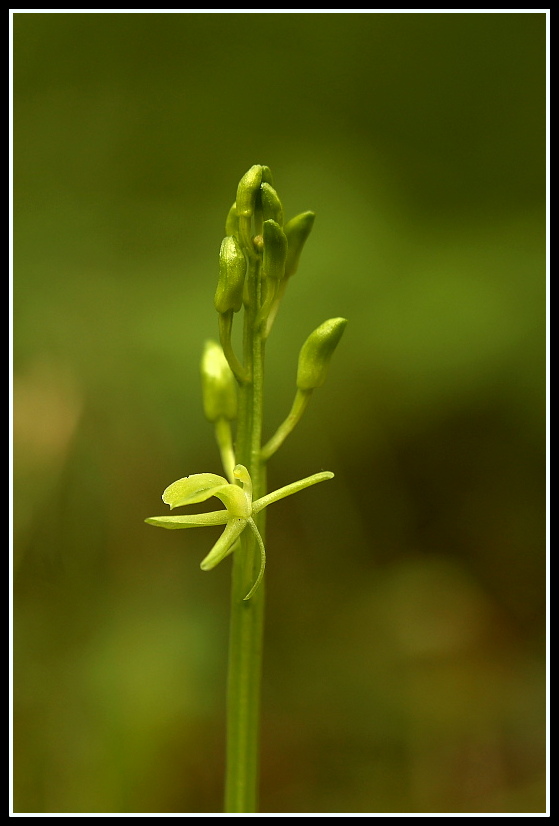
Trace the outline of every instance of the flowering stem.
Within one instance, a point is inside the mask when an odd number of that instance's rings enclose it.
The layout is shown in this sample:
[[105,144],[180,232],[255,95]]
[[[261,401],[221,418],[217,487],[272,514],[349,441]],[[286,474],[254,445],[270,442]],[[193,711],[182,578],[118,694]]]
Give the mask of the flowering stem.
[[[227,695],[227,742],[225,792],[225,813],[248,814],[257,813],[260,696],[264,611],[265,529],[265,509],[271,504],[334,476],[330,471],[319,472],[266,494],[266,461],[275,453],[299,421],[315,388],[323,385],[328,365],[345,327],[346,318],[330,318],[312,332],[300,350],[297,374],[297,392],[289,415],[269,441],[262,448],[263,387],[265,342],[289,277],[295,272],[303,245],[312,227],[314,212],[301,213],[283,226],[283,207],[272,185],[269,167],[254,164],[239,181],[236,201],[228,215],[219,258],[219,277],[213,303],[219,315],[220,344],[210,340],[205,344],[201,367],[204,415],[213,424],[226,478],[212,473],[191,474],[166,487],[162,500],[172,508],[199,503],[216,496],[226,509],[209,513],[148,517],[146,523],[169,529],[225,524],[224,531],[199,566],[210,571],[228,555],[233,555]],[[244,305],[243,360],[236,358],[231,339],[233,317]],[[230,423],[237,420],[236,441]]]
[[[244,599],[250,591],[260,568],[261,554],[255,531],[247,530],[241,534],[241,548],[233,554],[227,701],[227,740],[225,806],[225,813],[255,813],[257,809],[260,695],[264,609],[264,585],[263,581],[249,599]],[[261,460],[264,343],[255,322],[260,302],[260,261],[256,259],[249,262],[248,282],[249,300],[245,313],[244,344],[244,366],[250,380],[239,385],[239,416],[237,434],[236,459],[248,469],[253,482],[253,495],[258,499],[266,494],[265,468]],[[254,519],[260,534],[264,540],[264,513],[260,512]]]

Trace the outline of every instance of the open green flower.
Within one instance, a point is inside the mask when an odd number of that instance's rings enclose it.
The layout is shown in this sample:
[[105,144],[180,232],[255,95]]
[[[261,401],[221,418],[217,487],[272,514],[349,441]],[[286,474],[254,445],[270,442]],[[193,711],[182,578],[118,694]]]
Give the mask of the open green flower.
[[178,507],[202,502],[214,496],[221,500],[226,509],[199,514],[150,517],[144,521],[149,524],[170,529],[178,529],[204,526],[225,525],[225,530],[201,563],[202,570],[209,570],[213,568],[238,546],[238,539],[247,526],[253,531],[260,550],[261,558],[260,569],[255,582],[244,599],[250,599],[258,587],[263,577],[266,557],[263,541],[253,517],[269,505],[319,482],[333,478],[334,474],[326,471],[318,473],[281,488],[254,501],[252,497],[252,483],[251,478],[245,466],[239,464],[234,467],[233,474],[236,484],[229,483],[224,477],[209,473],[195,474],[178,480],[167,487],[162,496],[163,500],[172,509]]

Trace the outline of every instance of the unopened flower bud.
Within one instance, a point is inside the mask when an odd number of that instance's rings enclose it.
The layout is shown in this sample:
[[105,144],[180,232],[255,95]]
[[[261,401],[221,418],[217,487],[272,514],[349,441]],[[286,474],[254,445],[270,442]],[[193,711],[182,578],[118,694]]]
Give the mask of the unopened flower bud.
[[219,277],[214,300],[215,309],[220,313],[225,313],[232,310],[237,313],[241,308],[243,297],[243,287],[246,270],[246,260],[238,241],[234,236],[226,236],[222,242],[219,257]]
[[238,223],[238,217],[236,209],[236,202],[234,202],[229,211],[226,219],[225,228],[225,233],[227,236],[238,235],[239,230]]
[[236,209],[238,217],[244,217],[249,218],[254,214],[256,197],[261,184],[263,168],[261,165],[253,165],[243,176],[238,185],[236,203]]
[[288,221],[284,228],[284,231],[288,241],[288,248],[285,267],[285,277],[287,278],[291,276],[296,272],[303,247],[310,233],[314,223],[315,213],[308,211],[296,216]]
[[280,226],[283,225],[283,208],[277,192],[270,184],[263,182],[260,189],[261,193],[262,210],[263,220],[272,219],[277,222]]
[[330,360],[348,321],[344,318],[334,318],[326,321],[321,325],[307,338],[300,351],[297,376],[297,386],[299,390],[306,391],[312,390],[324,384]]
[[263,222],[263,237],[264,243],[262,272],[264,277],[279,281],[283,278],[287,251],[287,239],[282,229],[276,221],[269,219]]
[[273,186],[273,180],[271,171],[269,167],[265,165],[262,165],[262,182],[265,182],[272,186]]
[[233,374],[219,344],[213,341],[206,341],[201,363],[201,373],[204,414],[211,423],[223,418],[230,420],[235,419],[237,414],[237,385]]

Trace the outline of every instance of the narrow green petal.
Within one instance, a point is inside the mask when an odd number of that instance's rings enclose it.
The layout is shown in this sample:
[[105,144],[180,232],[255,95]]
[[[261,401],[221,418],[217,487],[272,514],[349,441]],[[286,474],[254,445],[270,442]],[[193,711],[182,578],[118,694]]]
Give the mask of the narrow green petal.
[[200,565],[201,569],[205,571],[213,568],[229,554],[231,547],[236,541],[246,526],[248,520],[240,518],[236,518],[228,521],[227,526],[220,537],[206,557],[202,561]]
[[252,510],[253,514],[256,514],[272,503],[291,495],[320,482],[334,478],[334,473],[325,471],[315,474],[283,487],[255,501]]
[[223,477],[209,473],[193,474],[193,475],[179,479],[166,488],[162,496],[163,501],[171,507],[171,509],[185,505],[198,503],[204,501],[216,493],[212,492],[218,487],[227,485],[228,481]]
[[151,517],[143,520],[148,524],[171,529],[180,529],[194,527],[200,527],[226,524],[229,518],[229,513],[225,510],[217,511],[199,514],[172,516],[161,516]]
[[247,521],[255,535],[260,550],[261,558],[261,562],[259,572],[255,581],[250,590],[243,599],[245,601],[249,600],[257,590],[263,578],[265,569],[266,559],[266,554],[264,544],[260,533],[253,519],[252,518]]

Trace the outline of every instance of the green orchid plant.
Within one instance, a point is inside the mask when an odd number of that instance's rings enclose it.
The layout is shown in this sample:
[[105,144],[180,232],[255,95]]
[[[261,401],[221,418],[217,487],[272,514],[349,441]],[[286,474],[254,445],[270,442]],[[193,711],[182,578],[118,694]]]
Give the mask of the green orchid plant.
[[[201,472],[179,479],[165,489],[162,499],[171,509],[198,504],[216,496],[225,508],[207,513],[155,516],[145,520],[148,524],[172,530],[205,526],[225,526],[221,535],[201,563],[202,570],[211,570],[229,555],[233,558],[227,704],[227,753],[225,787],[225,813],[255,813],[257,809],[258,745],[265,569],[266,564],[264,511],[270,504],[335,476],[329,471],[318,472],[269,493],[266,489],[266,465],[300,420],[314,391],[324,383],[330,361],[346,326],[346,318],[330,318],[312,332],[300,350],[296,379],[296,393],[289,413],[268,441],[263,443],[263,385],[265,347],[287,287],[298,268],[301,253],[314,223],[314,213],[306,211],[284,223],[283,208],[267,165],[253,165],[240,180],[235,201],[228,213],[219,255],[219,275],[213,303],[218,314],[219,341],[206,341],[201,363],[202,395],[205,416],[213,426],[225,476]],[[234,317],[243,309],[242,357],[237,356],[232,340]]]

